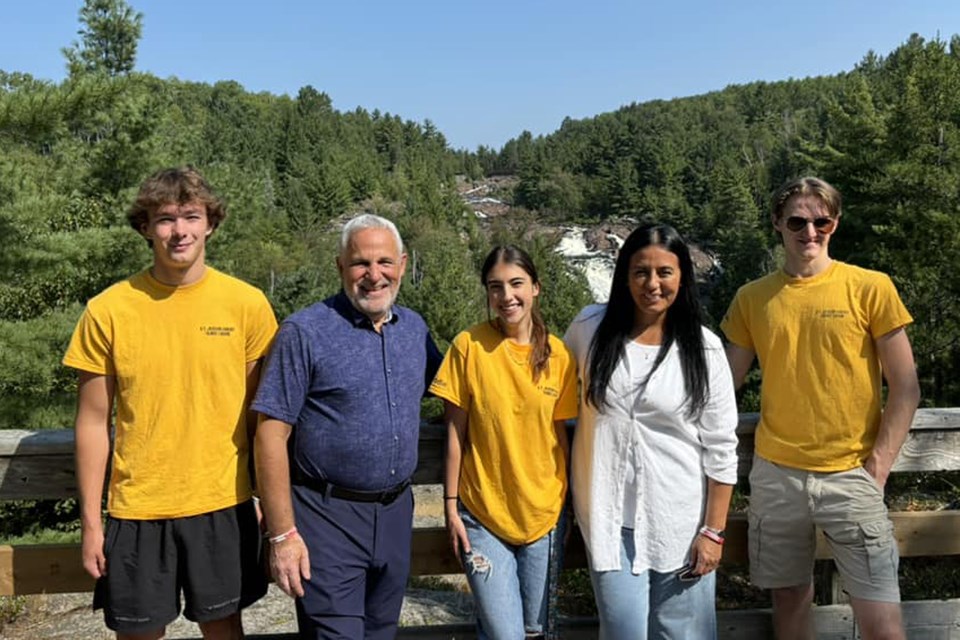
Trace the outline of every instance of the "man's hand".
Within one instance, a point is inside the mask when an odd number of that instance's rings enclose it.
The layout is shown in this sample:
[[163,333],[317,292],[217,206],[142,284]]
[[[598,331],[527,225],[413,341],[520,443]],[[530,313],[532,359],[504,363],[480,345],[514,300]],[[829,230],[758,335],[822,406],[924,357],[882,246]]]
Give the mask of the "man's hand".
[[310,579],[310,564],[308,551],[300,535],[294,535],[276,543],[270,543],[269,559],[270,571],[274,580],[284,593],[293,598],[304,596],[303,581]]
[[81,536],[82,562],[84,568],[93,578],[98,579],[106,574],[106,559],[103,551],[104,541],[103,526],[95,526],[82,530]]
[[867,472],[875,481],[881,490],[884,488],[892,467],[893,461],[882,461],[876,451],[866,460],[863,466]]

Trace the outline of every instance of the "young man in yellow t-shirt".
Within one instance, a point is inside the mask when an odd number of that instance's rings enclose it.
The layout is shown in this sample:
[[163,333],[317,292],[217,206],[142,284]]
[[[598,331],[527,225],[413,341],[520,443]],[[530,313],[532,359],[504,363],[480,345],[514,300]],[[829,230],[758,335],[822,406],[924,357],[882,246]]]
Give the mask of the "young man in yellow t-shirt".
[[[205,243],[226,215],[225,208],[196,170],[187,167],[161,170],[144,182],[128,215],[131,226],[145,238],[153,253],[152,266],[92,297],[78,323],[63,363],[79,371],[76,449],[84,569],[97,580],[93,607],[104,608],[106,624],[122,638],[159,638],[180,612],[182,590],[186,617],[199,623],[204,638],[233,639],[242,637],[240,610],[260,598],[267,588],[258,562],[259,528],[250,472],[250,436],[254,421],[248,419],[248,403],[258,381],[259,363],[278,327],[270,305],[260,290],[205,265]],[[102,498],[108,459],[111,463],[105,528],[102,520]],[[111,412],[116,404],[114,447],[110,457]]]
[[[756,356],[762,371],[760,423],[757,428],[749,516],[751,580],[758,586],[772,589],[775,633],[779,639],[812,639],[813,568],[816,525],[826,534],[863,638],[904,638],[897,573],[897,546],[883,500],[883,487],[908,432],[919,400],[919,388],[911,346],[904,327],[912,321],[888,276],[830,259],[828,247],[841,218],[841,196],[835,188],[818,178],[802,178],[785,184],[773,198],[772,226],[782,238],[786,258],[783,269],[745,285],[738,292],[721,325],[728,341],[727,355],[738,388]],[[885,406],[880,399],[883,378],[889,387]]]

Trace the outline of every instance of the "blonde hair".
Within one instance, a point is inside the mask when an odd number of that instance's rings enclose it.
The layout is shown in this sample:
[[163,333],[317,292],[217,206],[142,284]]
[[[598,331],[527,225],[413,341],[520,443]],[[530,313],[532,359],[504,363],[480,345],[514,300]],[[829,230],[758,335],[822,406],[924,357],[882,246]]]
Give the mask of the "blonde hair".
[[787,203],[792,198],[796,196],[811,196],[817,198],[825,206],[830,217],[835,218],[839,217],[841,213],[841,195],[837,189],[822,179],[814,177],[803,177],[788,182],[779,188],[772,197],[772,212],[775,220],[780,220]]

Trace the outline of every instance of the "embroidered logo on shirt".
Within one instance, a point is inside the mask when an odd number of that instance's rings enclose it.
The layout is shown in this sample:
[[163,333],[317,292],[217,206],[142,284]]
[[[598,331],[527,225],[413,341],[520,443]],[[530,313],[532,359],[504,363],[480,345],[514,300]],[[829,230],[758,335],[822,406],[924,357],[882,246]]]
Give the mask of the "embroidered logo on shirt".
[[819,314],[821,318],[844,318],[848,315],[849,311],[840,309],[822,309]]
[[557,389],[550,387],[543,387],[542,390],[545,395],[556,398],[559,397],[559,393]]
[[207,336],[213,336],[230,337],[236,328],[231,326],[200,326],[200,332]]

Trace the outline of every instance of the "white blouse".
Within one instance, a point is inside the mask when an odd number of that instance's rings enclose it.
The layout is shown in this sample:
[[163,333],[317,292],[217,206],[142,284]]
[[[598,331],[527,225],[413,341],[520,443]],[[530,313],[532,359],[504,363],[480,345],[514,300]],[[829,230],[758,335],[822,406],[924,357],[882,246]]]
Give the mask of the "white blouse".
[[672,345],[666,357],[643,389],[639,386],[654,364],[659,347],[627,342],[624,359],[620,360],[611,378],[606,395],[609,405],[600,412],[585,401],[589,372],[587,360],[590,343],[605,311],[605,305],[590,305],[579,313],[563,338],[576,356],[581,379],[580,412],[572,447],[572,493],[577,519],[594,571],[620,570],[621,528],[632,528],[636,552],[631,570],[635,575],[649,569],[661,572],[675,571],[687,562],[688,553],[702,523],[706,499],[706,477],[731,485],[737,481],[736,429],[738,417],[732,378],[720,338],[703,327],[710,395],[701,418],[693,422],[686,414],[685,389],[677,345]]

